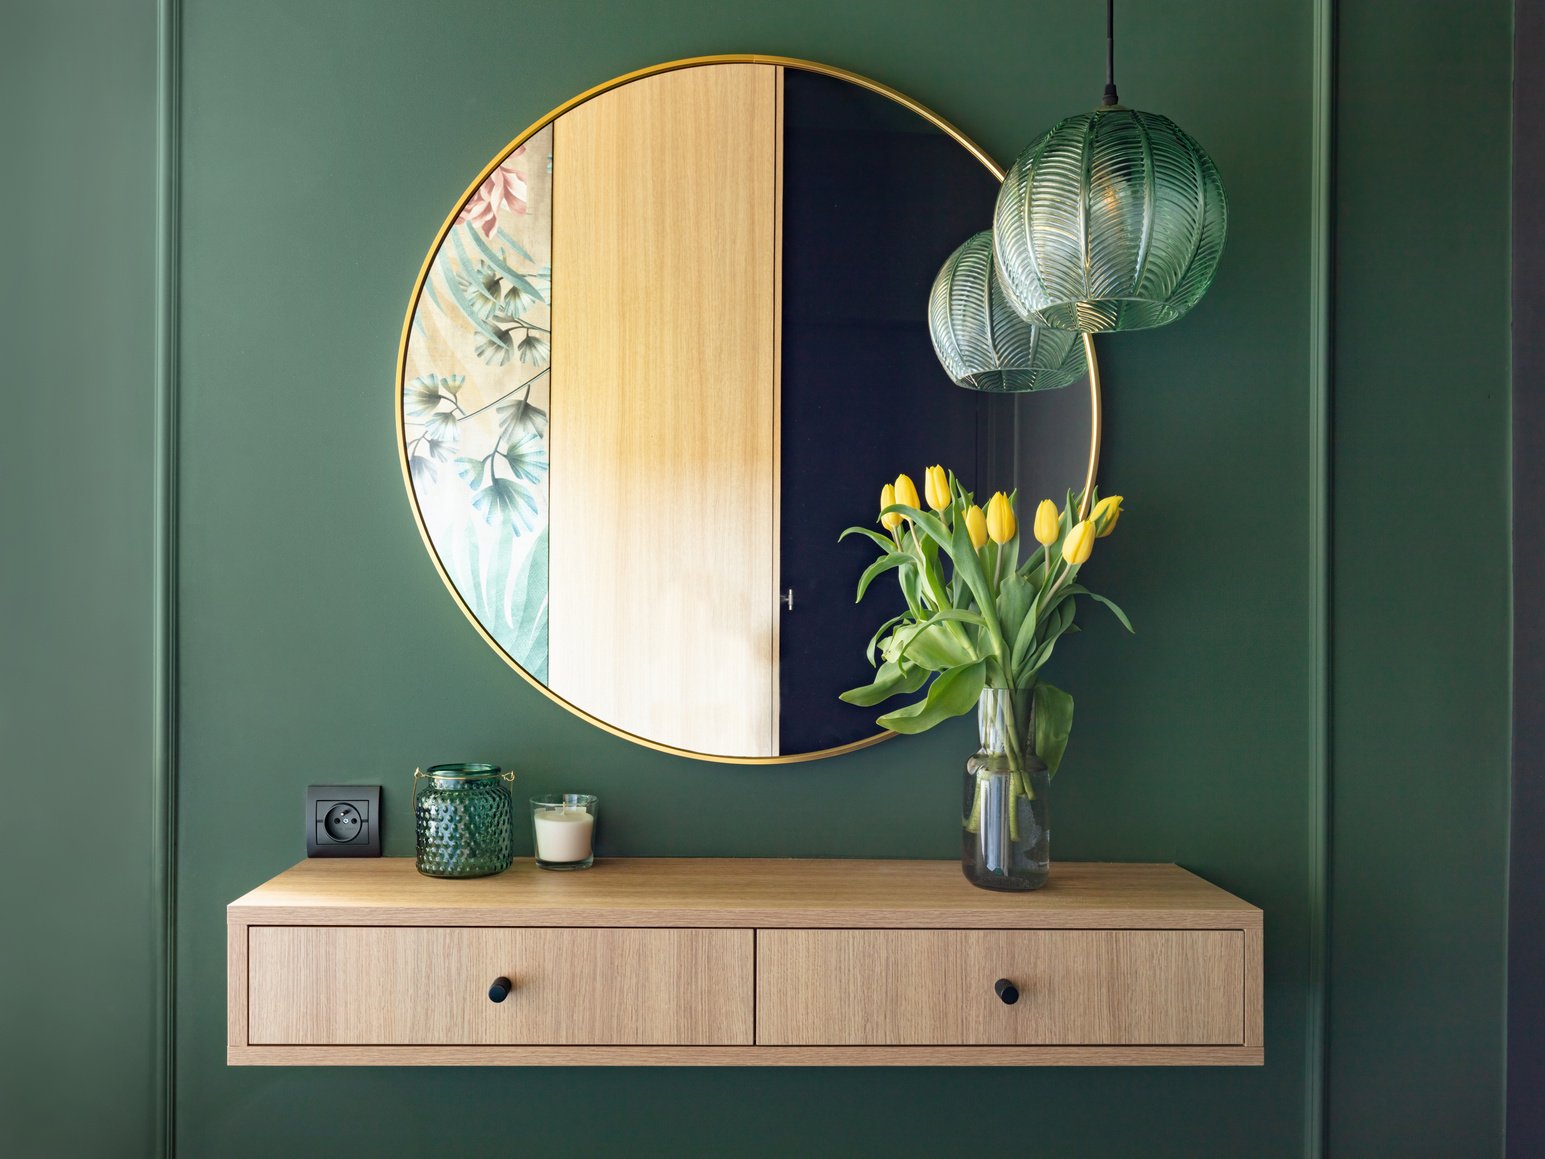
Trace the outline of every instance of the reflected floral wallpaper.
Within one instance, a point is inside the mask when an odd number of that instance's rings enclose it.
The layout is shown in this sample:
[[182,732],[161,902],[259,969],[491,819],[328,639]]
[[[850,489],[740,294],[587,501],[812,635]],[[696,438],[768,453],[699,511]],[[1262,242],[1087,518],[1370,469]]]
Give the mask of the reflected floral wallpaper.
[[549,124],[510,154],[469,198],[433,258],[414,313],[405,354],[401,400],[405,454],[413,494],[434,549],[460,595],[489,635],[536,680],[547,680],[547,435],[550,392],[552,129]]

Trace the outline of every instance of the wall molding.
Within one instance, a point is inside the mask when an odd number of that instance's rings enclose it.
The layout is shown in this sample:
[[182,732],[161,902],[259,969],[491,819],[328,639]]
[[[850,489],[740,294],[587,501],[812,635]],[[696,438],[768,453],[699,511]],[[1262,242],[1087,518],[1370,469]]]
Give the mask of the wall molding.
[[179,300],[181,0],[157,0],[156,150],[155,405],[152,612],[152,683],[153,723],[151,869],[152,873],[154,997],[153,1091],[153,1148],[168,1157],[175,1153],[176,1050],[175,1027],[176,996],[177,644],[177,459]]
[[1511,437],[1509,451],[1512,601],[1511,659],[1512,685],[1511,790],[1509,820],[1508,946],[1506,1007],[1504,1140],[1508,1156],[1539,1154],[1545,1147],[1545,1110],[1537,1094],[1545,1077],[1545,936],[1536,920],[1545,891],[1545,790],[1537,774],[1545,748],[1545,660],[1538,645],[1545,634],[1545,550],[1536,534],[1541,511],[1545,509],[1545,471],[1539,463],[1538,449],[1545,439],[1545,230],[1535,207],[1535,191],[1545,172],[1545,119],[1534,96],[1534,78],[1545,59],[1545,5],[1515,2],[1512,104]]
[[1337,0],[1315,0],[1313,20],[1313,67],[1310,254],[1309,536],[1310,724],[1308,842],[1308,990],[1306,998],[1304,1152],[1313,1159],[1327,1152],[1328,998],[1330,944],[1332,657],[1331,591],[1332,579],[1332,404],[1334,341],[1334,215]]

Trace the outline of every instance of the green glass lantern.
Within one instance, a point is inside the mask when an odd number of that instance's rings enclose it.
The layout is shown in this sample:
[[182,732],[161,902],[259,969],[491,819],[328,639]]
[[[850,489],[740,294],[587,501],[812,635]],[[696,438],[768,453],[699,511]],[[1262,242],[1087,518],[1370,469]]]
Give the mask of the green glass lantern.
[[1165,116],[1119,106],[1111,66],[1102,108],[1064,119],[1024,150],[1007,175],[997,200],[993,225],[994,255],[1004,294],[1019,314],[1034,324],[1084,332],[1142,329],[1167,324],[1183,316],[1199,301],[1215,277],[1227,230],[1227,201],[1216,166],[1198,143]]
[[416,869],[425,876],[452,878],[480,877],[503,872],[512,863],[512,809],[508,784],[515,775],[488,763],[432,765],[427,773],[414,770],[414,798],[417,844]]
[[1005,298],[994,271],[991,231],[983,231],[971,237],[946,260],[931,289],[928,310],[929,331],[936,354],[952,381],[963,387],[986,392],[1023,392],[1063,387],[1079,379],[1085,371],[1084,351],[1075,333],[1033,325],[1023,320]]

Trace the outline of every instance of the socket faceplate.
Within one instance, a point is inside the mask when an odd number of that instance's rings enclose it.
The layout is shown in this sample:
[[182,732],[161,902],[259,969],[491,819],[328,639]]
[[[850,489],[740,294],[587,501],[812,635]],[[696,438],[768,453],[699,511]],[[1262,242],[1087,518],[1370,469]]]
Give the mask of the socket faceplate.
[[380,786],[362,785],[314,785],[307,788],[306,811],[307,857],[381,857],[380,824]]

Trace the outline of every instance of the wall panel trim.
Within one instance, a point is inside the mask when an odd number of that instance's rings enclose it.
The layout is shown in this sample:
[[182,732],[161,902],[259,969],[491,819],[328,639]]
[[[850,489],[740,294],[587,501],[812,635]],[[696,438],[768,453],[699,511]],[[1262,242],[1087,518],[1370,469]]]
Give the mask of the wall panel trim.
[[1313,24],[1313,63],[1310,286],[1309,509],[1310,751],[1309,755],[1308,878],[1309,953],[1305,1048],[1305,1154],[1315,1158],[1325,1153],[1330,933],[1331,651],[1331,532],[1332,510],[1331,405],[1333,370],[1336,0],[1315,0]]
[[153,1004],[155,1034],[152,1055],[153,1148],[170,1157],[175,1151],[176,870],[177,604],[177,461],[179,302],[179,215],[181,32],[181,0],[157,0],[156,161],[155,410],[152,609],[152,690],[153,718],[151,870],[152,874]]
[[1506,1011],[1504,1140],[1507,1155],[1522,1157],[1545,1151],[1545,1107],[1537,1095],[1545,1078],[1545,934],[1537,920],[1545,894],[1545,790],[1537,773],[1545,750],[1545,659],[1539,646],[1545,634],[1545,550],[1537,534],[1545,501],[1545,473],[1537,453],[1545,438],[1545,228],[1537,208],[1537,191],[1545,174],[1545,119],[1535,95],[1539,70],[1545,63],[1545,4],[1518,1],[1513,8],[1511,279],[1512,298],[1510,487],[1512,720]]

